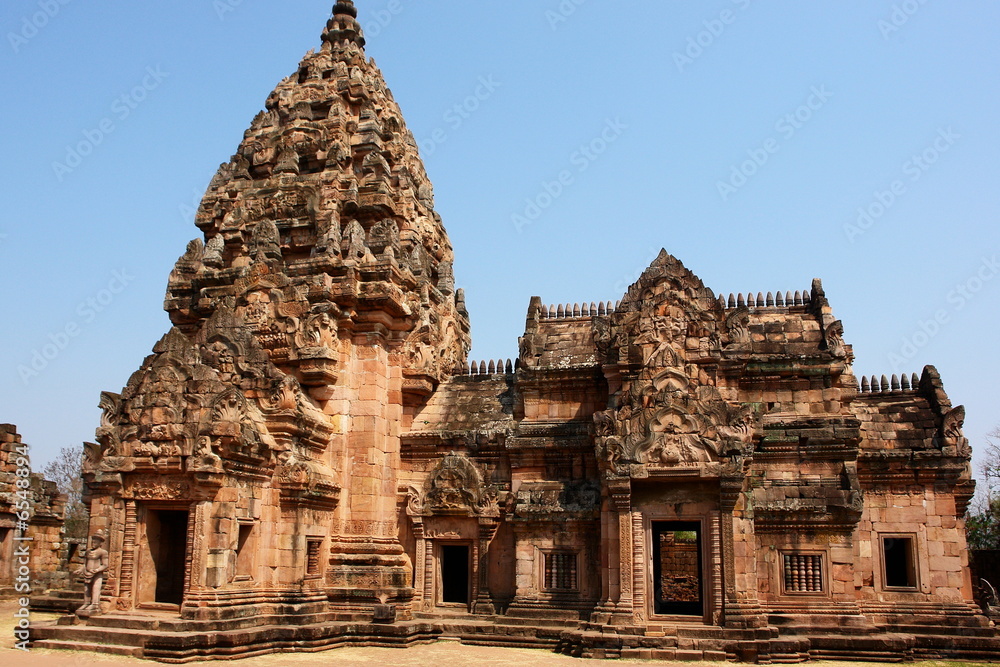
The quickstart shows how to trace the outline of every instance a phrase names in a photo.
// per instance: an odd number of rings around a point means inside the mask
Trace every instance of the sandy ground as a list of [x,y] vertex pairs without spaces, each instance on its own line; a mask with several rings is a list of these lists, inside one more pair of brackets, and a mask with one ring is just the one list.
[[[453,667],[472,665],[479,667],[527,667],[574,664],[580,667],[604,667],[630,665],[667,665],[672,663],[656,661],[610,660],[582,660],[538,650],[464,646],[454,641],[443,641],[432,644],[417,646],[407,649],[365,648],[343,648],[317,653],[283,653],[237,660],[196,662],[186,664],[243,667],[331,667],[425,667],[429,665]],[[13,615],[17,608],[16,601],[2,601],[0,605],[0,667],[118,667],[162,664],[131,658],[93,653],[38,650],[22,651],[14,648],[13,631],[17,621]],[[870,667],[870,663],[828,662],[809,662],[810,667]],[[959,667],[978,663],[938,662],[911,663],[911,667]],[[718,667],[719,663],[689,663],[675,663],[687,667]],[[53,620],[56,616],[32,613],[33,622]]]

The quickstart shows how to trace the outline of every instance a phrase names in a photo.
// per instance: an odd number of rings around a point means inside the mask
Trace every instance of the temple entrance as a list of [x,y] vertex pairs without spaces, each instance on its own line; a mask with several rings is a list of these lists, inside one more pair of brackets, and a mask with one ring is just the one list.
[[465,545],[440,544],[440,559],[441,603],[468,605],[470,601],[471,580],[470,575],[470,547]]
[[653,548],[654,600],[656,614],[704,616],[704,591],[702,569],[701,524],[692,522],[654,522],[652,526]]
[[188,512],[180,510],[153,510],[147,509],[145,513],[145,537],[139,576],[138,603],[180,605],[183,601],[185,572],[185,560],[187,556],[187,544]]

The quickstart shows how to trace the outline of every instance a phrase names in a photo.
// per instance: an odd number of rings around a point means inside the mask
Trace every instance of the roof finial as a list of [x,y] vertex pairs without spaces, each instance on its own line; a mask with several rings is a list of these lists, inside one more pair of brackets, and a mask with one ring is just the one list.
[[357,9],[352,0],[339,0],[336,4],[333,11],[334,16],[344,14],[348,15],[356,19],[358,15]]
[[360,47],[364,47],[366,42],[360,25],[357,20],[358,11],[352,0],[338,0],[333,9],[333,16],[329,21],[323,35],[324,41],[334,44],[346,41],[353,42]]

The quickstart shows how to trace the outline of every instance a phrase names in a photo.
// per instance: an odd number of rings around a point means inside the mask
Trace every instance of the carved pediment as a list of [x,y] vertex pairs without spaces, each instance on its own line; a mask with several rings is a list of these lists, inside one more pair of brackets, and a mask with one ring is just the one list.
[[408,493],[408,510],[411,515],[454,514],[473,516],[498,516],[500,512],[498,491],[494,486],[485,484],[481,474],[473,462],[465,456],[453,453],[441,460],[429,475],[421,492],[412,486]]
[[713,387],[702,387],[693,393],[648,391],[638,398],[629,399],[617,409],[595,413],[594,429],[598,458],[608,470],[623,474],[633,465],[644,466],[650,470],[677,467],[694,467],[747,456],[752,452],[754,439],[759,436],[760,425],[756,407],[748,404],[733,405],[722,400]]
[[318,461],[298,458],[293,454],[286,452],[279,457],[280,462],[275,471],[274,479],[280,489],[283,498],[300,503],[309,503],[331,507],[337,504],[341,490],[335,479],[333,472]]
[[531,516],[543,514],[591,514],[600,509],[601,495],[599,482],[590,480],[567,482],[539,482],[523,484],[516,494],[516,513],[520,516]]
[[210,439],[211,445],[210,449],[224,460],[236,460],[248,462],[261,463],[268,461],[274,445],[273,439],[268,435],[264,425],[264,420],[258,409],[237,389],[229,389],[218,396],[211,405],[202,424],[199,435]]

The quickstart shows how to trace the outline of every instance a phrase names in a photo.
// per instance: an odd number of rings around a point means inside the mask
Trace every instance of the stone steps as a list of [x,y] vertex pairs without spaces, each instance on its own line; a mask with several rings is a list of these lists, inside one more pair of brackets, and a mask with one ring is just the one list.
[[946,658],[957,657],[968,659],[978,656],[991,655],[990,661],[996,661],[996,657],[1000,651],[1000,637],[992,636],[965,636],[942,633],[938,635],[914,635],[914,654],[924,656],[938,656]]
[[396,647],[433,641],[441,634],[441,626],[432,624],[407,622],[395,625],[357,624],[265,625],[252,628],[223,631],[177,632],[136,628],[116,628],[107,626],[38,624],[31,628],[32,646],[66,648],[94,646],[99,652],[106,642],[139,657],[167,662],[188,662],[208,657],[248,656],[291,650],[312,651],[351,645]]
[[161,633],[149,631],[139,631],[128,629],[120,629],[104,627],[100,628],[84,625],[45,625],[39,624],[32,627],[32,641],[70,641],[74,643],[102,644],[106,642],[111,645],[133,647],[141,650],[148,638],[157,635],[170,636],[170,633]]
[[[619,658],[624,659],[656,660],[686,662],[691,661],[722,662],[728,659],[726,652],[707,650],[688,650],[668,648],[658,648],[654,649],[640,648],[638,649],[621,649]],[[594,655],[582,657],[599,657]]]
[[66,589],[54,589],[30,598],[30,610],[45,613],[72,613],[84,604],[84,590]]
[[143,649],[139,647],[108,644],[102,643],[92,643],[73,641],[51,640],[40,640],[32,643],[32,649],[64,650],[71,651],[84,651],[139,658],[143,658]]
[[977,626],[940,626],[912,625],[904,624],[902,625],[893,625],[891,629],[895,633],[899,633],[912,634],[918,636],[925,635],[940,636],[944,635],[952,637],[972,637],[993,638],[997,636],[996,630],[992,628]]
[[261,616],[251,616],[243,618],[214,620],[184,619],[175,614],[150,615],[130,614],[107,614],[91,617],[88,621],[88,626],[97,627],[178,633],[234,631],[258,627],[264,622],[269,625],[276,624],[276,619],[286,619],[286,624],[301,626],[328,623],[351,623],[350,619],[343,619],[332,613],[317,613],[304,615],[280,614]]
[[747,631],[685,624],[654,626],[653,630],[572,623],[567,619],[550,620],[444,613],[417,613],[418,620],[387,624],[329,621],[333,614],[317,614],[310,617],[324,617],[320,623],[302,623],[303,618],[286,615],[261,616],[225,622],[181,619],[168,616],[118,614],[94,617],[89,624],[38,624],[31,627],[34,647],[102,651],[178,663],[210,658],[224,658],[280,652],[320,651],[349,645],[399,647],[442,640],[458,641],[470,645],[544,649],[587,658],[629,658],[674,660],[755,660],[760,658],[773,663],[795,663],[813,659],[858,660],[896,662],[920,659],[994,659],[1000,652],[1000,637],[979,635],[979,628],[961,628],[976,631],[972,634],[955,634],[952,628],[937,628],[939,632],[927,633],[931,626],[917,626],[923,633],[853,633],[826,628],[827,632],[792,634],[770,627]]
[[861,659],[878,662],[893,662],[908,661],[912,659],[913,639],[910,635],[884,633],[875,635],[855,635],[833,634],[809,636],[809,654],[815,659],[848,660]]

